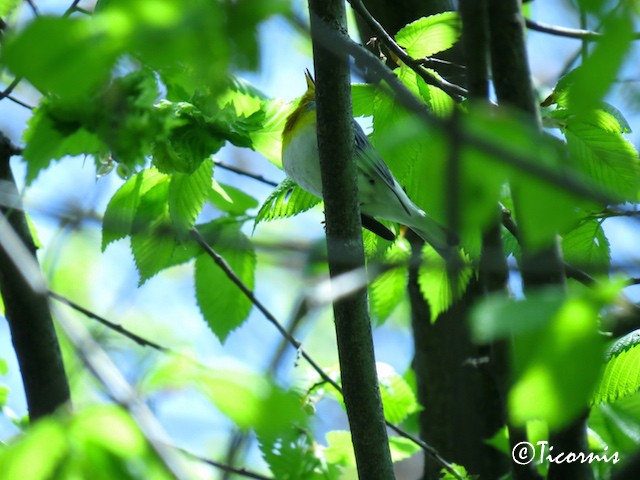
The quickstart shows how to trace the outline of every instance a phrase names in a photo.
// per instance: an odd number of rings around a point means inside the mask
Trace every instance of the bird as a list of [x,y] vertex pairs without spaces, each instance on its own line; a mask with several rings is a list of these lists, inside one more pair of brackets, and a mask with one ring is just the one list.
[[[416,205],[408,196],[356,121],[352,119],[355,143],[354,148],[357,164],[359,200],[365,228],[369,228],[384,238],[393,239],[393,234],[373,218],[378,218],[405,225],[435,249],[445,260],[454,246],[451,242],[453,236],[440,224]],[[315,82],[307,69],[305,73],[307,89],[296,107],[286,119],[282,137],[282,160],[283,168],[287,176],[303,189],[322,199],[322,190],[319,155],[316,130],[317,124],[315,93]]]

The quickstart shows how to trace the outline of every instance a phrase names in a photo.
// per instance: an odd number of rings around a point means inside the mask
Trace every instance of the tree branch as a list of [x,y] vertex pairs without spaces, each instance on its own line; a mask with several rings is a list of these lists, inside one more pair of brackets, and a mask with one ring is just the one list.
[[[575,29],[536,22],[532,19],[525,19],[526,27],[531,30],[539,32],[567,38],[571,38],[586,41],[596,41],[601,40],[605,35],[601,33],[584,29]],[[640,39],[640,32],[633,33],[633,39]]]
[[[5,306],[5,312],[23,381],[30,418],[32,421],[54,412],[57,408],[70,402],[70,392],[59,346],[52,319],[43,279],[36,260],[36,249],[23,211],[15,206],[7,208],[2,205],[6,202],[0,202],[0,290]],[[7,138],[0,134],[0,179],[5,185],[4,190],[12,190],[12,202],[19,202],[19,196],[10,167],[9,159],[16,151]]]
[[[340,36],[346,33],[346,12],[343,0],[309,0],[314,63],[316,75],[317,135],[325,212],[328,260],[331,279],[350,270],[364,267],[365,262],[358,193],[358,169],[354,152],[354,137],[350,91],[350,71],[346,53],[335,53],[325,48],[318,39],[328,29]],[[361,290],[333,303],[342,388],[359,477],[370,479],[394,479],[394,475],[378,381],[366,290]]]

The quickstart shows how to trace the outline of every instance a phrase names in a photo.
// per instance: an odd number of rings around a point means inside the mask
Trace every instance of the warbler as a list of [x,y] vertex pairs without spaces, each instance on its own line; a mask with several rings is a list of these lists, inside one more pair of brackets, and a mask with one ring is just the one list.
[[[358,123],[353,119],[352,124],[355,142],[354,149],[357,164],[359,200],[363,217],[363,225],[386,238],[391,239],[381,228],[381,224],[371,222],[370,217],[376,217],[407,226],[433,247],[442,256],[446,258],[451,248],[447,231],[442,226],[413,203],[395,178],[384,161],[373,146]],[[298,106],[287,118],[283,132],[282,153],[282,163],[287,176],[305,190],[322,199],[322,190],[317,135],[317,122],[315,93],[315,84],[308,69],[305,73],[307,86],[307,90],[300,100]]]

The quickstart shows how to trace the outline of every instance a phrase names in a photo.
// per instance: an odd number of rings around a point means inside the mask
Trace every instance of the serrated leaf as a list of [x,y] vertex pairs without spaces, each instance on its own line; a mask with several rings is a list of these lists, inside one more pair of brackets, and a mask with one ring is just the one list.
[[602,228],[601,222],[595,219],[590,219],[582,222],[579,226],[563,235],[562,240],[563,257],[568,263],[594,275],[600,275],[605,274],[608,270],[610,262],[610,247],[609,242]]
[[407,383],[390,365],[381,363],[376,364],[385,418],[388,421],[395,424],[400,423],[405,420],[407,416],[419,410],[420,407],[413,391]]
[[316,454],[313,439],[308,433],[298,428],[289,428],[287,431],[273,437],[261,435],[258,439],[261,452],[275,478],[285,480],[296,480],[301,479],[308,480],[324,478],[326,477],[318,475],[322,469],[322,463]]
[[265,201],[261,207],[255,219],[254,228],[261,222],[290,217],[308,210],[321,202],[319,198],[304,190],[289,178],[285,178],[276,188]]
[[[384,322],[403,299],[406,291],[408,274],[406,266],[399,265],[379,275],[369,286],[369,295],[372,312],[377,319],[378,323]],[[408,261],[411,255],[407,242],[404,240],[399,240],[384,252],[382,259],[385,262],[401,264]]]
[[[204,253],[197,257],[195,267],[195,278],[196,296],[199,308],[209,327],[221,342],[225,341],[229,334],[245,321],[252,307],[252,303],[209,256]],[[252,244],[242,232],[237,224],[220,221],[214,221],[207,227],[200,227],[201,231],[208,229],[212,230],[208,236],[213,239],[210,243],[213,249],[224,258],[235,274],[248,289],[253,290],[256,259]]]
[[169,178],[160,173],[154,168],[150,168],[142,171],[130,178],[121,186],[108,203],[103,219],[102,238],[102,250],[104,251],[109,244],[126,236],[131,234],[134,226],[134,220],[141,197],[152,188],[162,182],[166,182]]
[[449,49],[455,44],[461,33],[461,25],[459,15],[455,12],[445,12],[438,14],[421,18],[411,23],[404,27],[396,34],[395,38],[397,43],[404,47],[408,54],[414,58],[422,58],[431,56],[439,52]]
[[171,224],[168,205],[169,185],[168,177],[164,181],[159,183],[150,189],[141,197],[134,216],[131,238],[131,249],[138,272],[140,276],[139,284],[141,284],[164,269],[169,267],[177,244],[177,240]]
[[204,203],[209,196],[212,189],[213,162],[209,160],[203,162],[197,170],[191,174],[176,173],[171,176],[168,201],[170,218],[174,226],[180,234],[184,235],[193,227],[196,220],[202,209]]
[[636,330],[615,341],[607,351],[606,356],[606,364],[598,385],[593,396],[592,403],[610,403],[635,393],[640,389],[640,330]]
[[583,172],[606,188],[609,194],[616,196],[621,200],[636,200],[640,179],[640,163],[638,159],[638,154],[633,145],[618,132],[597,128],[578,119],[569,119],[564,130],[572,162],[577,169]]
[[473,269],[467,264],[467,260],[462,252],[456,252],[460,257],[456,271],[449,271],[446,263],[438,253],[426,243],[422,251],[422,263],[419,269],[418,278],[421,293],[428,302],[431,315],[430,321],[434,322],[440,314],[447,310],[456,300],[462,297],[473,275]]

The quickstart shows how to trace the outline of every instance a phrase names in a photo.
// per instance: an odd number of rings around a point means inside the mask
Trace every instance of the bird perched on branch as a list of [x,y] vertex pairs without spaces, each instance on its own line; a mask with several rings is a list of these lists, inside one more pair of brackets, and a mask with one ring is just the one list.
[[[355,143],[354,150],[357,162],[359,199],[363,218],[363,225],[383,237],[393,241],[393,234],[372,218],[375,217],[399,223],[410,228],[446,259],[453,246],[450,243],[450,236],[442,226],[414,204],[401,187],[358,123],[354,119],[352,125]],[[303,189],[322,198],[322,189],[317,138],[317,123],[315,93],[315,84],[311,75],[307,69],[306,73],[307,89],[296,108],[287,118],[283,133],[282,161],[285,173]]]

